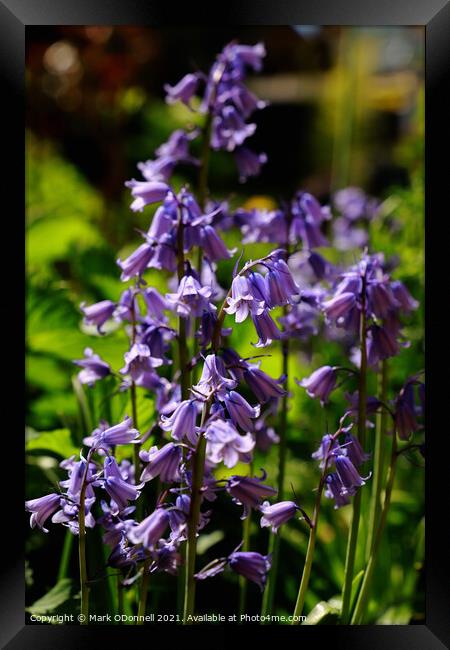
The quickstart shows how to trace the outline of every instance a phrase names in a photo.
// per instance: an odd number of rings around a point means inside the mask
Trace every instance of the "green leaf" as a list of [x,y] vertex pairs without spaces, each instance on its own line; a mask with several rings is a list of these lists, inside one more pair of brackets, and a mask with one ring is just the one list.
[[337,624],[340,612],[340,610],[329,602],[325,601],[321,601],[314,607],[302,623],[302,625],[333,625]]
[[26,447],[26,451],[33,451],[37,450],[42,451],[49,451],[59,455],[63,458],[68,458],[79,453],[79,448],[73,444],[70,431],[67,429],[55,429],[57,430],[42,432],[36,432],[32,431],[27,434],[31,437],[27,440]]
[[68,578],[64,578],[58,582],[49,592],[30,606],[26,608],[26,611],[35,614],[46,614],[51,612],[71,598],[72,584],[72,580]]

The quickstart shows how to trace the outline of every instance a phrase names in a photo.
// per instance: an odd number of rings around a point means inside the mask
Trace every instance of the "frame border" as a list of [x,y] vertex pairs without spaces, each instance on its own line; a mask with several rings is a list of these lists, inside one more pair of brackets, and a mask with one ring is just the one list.
[[[448,126],[450,111],[449,102],[444,100],[443,91],[449,80],[450,42],[450,2],[445,0],[379,0],[375,3],[363,3],[356,0],[320,0],[300,6],[293,0],[278,0],[277,4],[252,0],[243,3],[229,0],[221,13],[221,23],[256,25],[310,24],[333,25],[425,25],[426,115],[425,184],[426,242],[426,310],[427,331],[431,330],[430,297],[435,288],[429,279],[430,261],[446,260],[445,240],[430,242],[430,220],[437,217],[448,198],[448,166],[439,162],[448,160],[449,147]],[[24,83],[26,27],[36,25],[171,24],[175,7],[137,0],[128,4],[120,0],[96,0],[95,6],[87,0],[0,0],[0,76],[3,81],[6,115],[4,119],[8,168],[5,198],[10,200],[12,219],[5,220],[8,228],[6,241],[10,242],[10,225],[16,222],[17,250],[23,250],[24,232],[24,204],[17,198],[24,195]],[[449,491],[439,490],[439,478],[448,475],[448,458],[434,432],[427,442],[426,501],[426,625],[334,627],[296,628],[299,640],[313,642],[331,640],[335,649],[388,648],[399,650],[439,650],[450,646],[450,535],[433,517],[432,504]],[[25,625],[24,598],[23,543],[16,543],[22,529],[18,526],[9,539],[9,552],[2,565],[3,578],[0,591],[4,607],[1,612],[0,643],[10,650],[32,647],[36,650],[52,648],[77,649],[86,644],[105,641],[105,632],[113,632],[116,644],[136,638],[137,628],[121,626],[114,627],[40,626]],[[167,641],[188,641],[200,630],[203,642],[225,647],[241,636],[242,628],[204,625],[197,627],[183,628],[175,626],[152,625],[149,639],[161,633]],[[431,421],[431,412],[445,401],[442,384],[430,378],[430,356],[427,350],[428,394],[427,421]],[[22,491],[9,489],[3,508],[5,522],[16,522],[23,508]],[[275,636],[280,642],[292,640],[293,628],[251,626],[252,641]],[[24,475],[22,438],[12,434],[8,439],[15,477]],[[17,302],[17,278],[24,277],[24,259],[16,255],[17,266],[6,283],[8,305]],[[437,348],[440,341],[446,341],[443,319],[434,318],[433,327]],[[17,368],[17,354],[13,345],[6,345],[6,368]],[[24,377],[17,376],[8,380],[12,394],[19,395]],[[214,22],[214,8],[202,7],[202,13]],[[441,514],[449,511],[447,502],[437,504]],[[13,327],[23,337],[19,344],[25,340],[25,327]],[[17,429],[17,420],[11,415],[11,432]],[[22,302],[14,313],[24,313]],[[427,332],[426,340],[429,347],[431,337]]]

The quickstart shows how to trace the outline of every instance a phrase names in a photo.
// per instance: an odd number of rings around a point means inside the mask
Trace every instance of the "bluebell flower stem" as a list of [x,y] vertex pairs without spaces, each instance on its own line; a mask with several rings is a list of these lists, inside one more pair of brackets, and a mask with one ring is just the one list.
[[124,612],[124,588],[122,584],[122,576],[118,575],[116,579],[117,591],[117,613],[121,616]]
[[138,609],[138,619],[137,624],[141,626],[144,622],[143,617],[145,617],[147,601],[149,581],[150,575],[149,570],[151,559],[147,559],[144,563],[143,570],[143,574],[141,582],[140,591],[140,595]]
[[[369,528],[366,549],[366,561],[370,557],[378,525],[381,508],[381,494],[384,472],[387,422],[388,414],[385,408],[382,408],[376,418],[375,445],[374,452],[373,475],[373,481],[369,517]],[[379,399],[383,404],[387,402],[388,368],[388,363],[386,359],[381,362],[381,367],[378,378],[379,382]]]
[[296,625],[300,623],[300,617],[303,611],[305,599],[309,583],[314,555],[316,539],[320,510],[322,493],[325,483],[325,479],[327,468],[327,463],[325,463],[317,491],[313,517],[311,522],[307,549],[303,571],[293,615],[292,625]]
[[[243,576],[239,576],[239,614],[245,614],[246,610],[247,584],[248,584],[247,579]],[[249,514],[243,522],[243,540],[242,551],[246,552],[250,550],[251,524],[251,517],[252,511],[250,510]],[[253,476],[254,472],[254,465],[252,460],[249,467],[250,471],[248,475]]]
[[[200,515],[200,508],[202,499],[201,490],[203,482],[205,457],[206,451],[206,439],[203,432],[201,432],[199,438],[196,449],[193,455],[192,464],[192,485],[190,509],[188,523],[188,534],[186,554],[185,595],[183,617],[183,624],[190,624],[188,617],[193,615],[195,607],[195,566],[197,542],[197,532]],[[206,401],[203,407],[200,428],[202,428],[209,415],[210,405],[210,401]]]
[[85,501],[87,485],[87,477],[92,450],[87,457],[86,469],[84,473],[80,495],[78,517],[79,533],[78,537],[79,543],[79,564],[80,580],[81,600],[80,615],[81,613],[80,624],[87,625],[89,621],[89,593],[90,589],[88,579],[86,557],[86,537],[85,514]]
[[[344,581],[342,595],[341,624],[348,624],[349,620],[350,611],[355,560],[357,545],[361,508],[361,490],[358,490],[354,497],[353,504],[352,517],[348,539],[344,575]],[[367,336],[366,311],[366,272],[362,278],[361,303],[360,340],[360,352],[361,356],[359,377],[358,400],[358,439],[363,449],[365,445],[366,421],[367,383],[367,351],[366,340]]]
[[62,554],[61,556],[58,573],[57,580],[59,581],[67,577],[68,577],[70,560],[72,551],[74,536],[69,529],[67,529],[65,535]]
[[397,451],[396,432],[394,432],[392,443],[391,455],[386,486],[384,502],[369,559],[367,563],[363,579],[351,621],[352,625],[362,624],[369,598],[371,585],[373,574],[376,564],[377,556],[386,523],[391,500],[392,491],[394,483],[397,457],[398,457]]
[[[287,435],[288,386],[289,339],[287,337],[283,339],[282,348],[282,373],[286,378],[285,388],[286,392],[282,399],[278,432],[280,439],[279,447],[277,489],[278,491],[277,497],[278,501],[283,501],[287,442]],[[272,564],[263,598],[262,609],[262,615],[265,616],[272,612],[275,594],[280,543],[280,530],[277,534],[271,533],[269,543],[269,552],[272,557]],[[285,306],[283,314],[287,315],[287,309]]]

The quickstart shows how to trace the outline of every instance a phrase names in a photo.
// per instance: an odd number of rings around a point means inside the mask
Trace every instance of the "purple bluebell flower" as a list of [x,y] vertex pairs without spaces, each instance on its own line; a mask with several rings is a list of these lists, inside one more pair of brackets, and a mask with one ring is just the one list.
[[349,500],[350,492],[347,490],[343,489],[343,484],[339,477],[336,473],[331,473],[325,478],[326,484],[326,488],[324,493],[327,498],[333,498],[335,501],[334,509],[337,509],[346,505],[350,504],[350,498]]
[[414,393],[414,381],[407,381],[396,398],[395,405],[395,426],[400,439],[404,440],[408,440],[414,432],[420,428],[416,418],[415,400]]
[[235,322],[238,323],[243,322],[247,317],[249,313],[254,314],[261,314],[264,309],[264,303],[261,301],[256,299],[250,289],[248,279],[242,275],[237,275],[233,280],[231,290],[231,296],[227,300],[228,306],[224,308],[224,311],[229,314],[235,314]]
[[142,544],[144,548],[151,550],[154,548],[163,535],[169,524],[169,513],[163,508],[157,508],[152,514],[147,517],[140,523],[132,527],[130,527],[127,533],[128,539],[134,544]]
[[238,551],[231,554],[228,559],[228,564],[233,571],[255,583],[260,587],[261,591],[263,591],[267,580],[267,574],[271,567],[271,556],[269,555],[265,556],[256,552],[244,552]]
[[88,325],[95,325],[99,333],[103,333],[102,328],[103,324],[111,318],[115,310],[116,304],[109,300],[104,300],[86,307],[86,303],[81,303],[80,308],[84,315],[84,322]]
[[164,322],[166,319],[164,312],[167,308],[167,304],[165,299],[154,287],[149,287],[144,290],[143,295],[148,311],[148,315],[156,319],[161,322]]
[[419,302],[413,298],[402,282],[398,281],[391,282],[391,288],[395,298],[400,305],[403,311],[408,312],[412,311],[418,308]]
[[368,328],[367,343],[367,358],[369,365],[374,366],[380,361],[391,357],[397,355],[400,349],[400,346],[394,334],[387,328],[373,324]]
[[241,146],[246,139],[255,133],[256,127],[255,123],[247,124],[234,106],[226,105],[222,110],[220,114],[216,115],[213,119],[213,125],[211,141],[211,147],[216,150],[224,149],[230,152]]
[[369,477],[364,478],[360,476],[350,459],[345,454],[335,455],[335,462],[336,472],[343,485],[342,492],[346,492],[350,494],[354,494],[357,488],[363,486]]
[[131,279],[135,276],[141,277],[142,275],[148,267],[151,260],[154,254],[154,249],[150,243],[146,242],[138,247],[129,257],[124,260],[118,258],[117,261],[118,266],[122,269],[120,279],[125,282]]
[[257,343],[253,345],[258,348],[262,347],[266,347],[271,344],[274,339],[276,340],[281,338],[281,333],[274,321],[271,317],[267,308],[265,307],[261,313],[252,313],[252,318],[255,329],[259,339]]
[[115,320],[119,321],[123,321],[127,320],[131,322],[133,320],[139,320],[141,316],[139,306],[137,299],[136,290],[131,288],[129,288],[123,291],[119,299],[114,315]]
[[130,207],[132,211],[143,211],[144,207],[150,204],[157,203],[164,200],[171,188],[164,182],[158,181],[139,181],[132,179],[124,184],[131,189],[131,194],[134,199]]
[[256,71],[260,71],[262,67],[262,60],[266,55],[266,50],[263,43],[258,43],[255,45],[246,45],[234,43],[229,43],[224,49],[219,58],[222,58],[231,63],[233,68],[239,68],[244,64]]
[[223,572],[227,566],[228,562],[228,558],[220,558],[212,561],[194,576],[198,580],[203,580],[208,578],[213,577]]
[[83,369],[78,374],[78,378],[81,383],[90,386],[94,386],[95,382],[111,374],[111,368],[109,364],[100,358],[100,356],[94,353],[92,349],[88,347],[84,351],[85,358],[79,360],[75,360],[72,362]]
[[379,318],[384,318],[393,310],[397,309],[400,305],[395,296],[388,282],[376,281],[369,281],[367,288],[367,295],[369,307],[375,316]]
[[217,464],[223,461],[226,467],[232,468],[239,462],[249,463],[252,457],[251,453],[255,447],[255,442],[250,432],[243,436],[238,432],[231,422],[216,418],[206,427],[205,436],[207,440],[207,446],[206,451],[208,460],[213,464]]
[[60,508],[61,495],[55,493],[51,493],[42,497],[26,501],[25,506],[26,510],[32,513],[30,519],[30,525],[33,529],[36,526],[40,528],[43,532],[49,532],[44,526],[47,519]]
[[[272,427],[268,426],[265,420],[265,414],[255,421],[253,436],[254,435],[256,444],[255,445],[256,448],[264,452],[268,452],[273,444],[277,444],[280,442],[280,438]],[[275,402],[278,400],[272,400]]]
[[[60,502],[61,508],[52,517],[51,522],[57,524],[61,524],[68,528],[73,535],[79,535],[79,504],[75,503],[71,500],[62,497]],[[86,499],[85,506],[85,528],[92,528],[95,526],[96,522],[90,510],[95,500],[96,499]]]
[[247,277],[248,285],[250,292],[256,300],[266,305],[270,305],[269,289],[267,283],[267,279],[261,274],[252,270]]
[[153,368],[161,366],[163,362],[161,358],[152,357],[150,349],[148,345],[141,343],[135,343],[128,352],[124,354],[125,366],[120,371],[120,373],[129,375],[133,381],[138,381],[144,372],[149,372],[153,371]]
[[270,526],[273,533],[277,533],[278,528],[283,524],[291,519],[300,509],[293,501],[284,501],[271,505],[266,500],[259,508],[263,515],[260,521],[260,527],[268,527]]
[[339,449],[339,445],[336,439],[330,434],[325,434],[322,438],[319,448],[311,455],[314,459],[320,461],[319,466],[320,468],[324,468],[326,463],[331,462],[334,458],[333,451]]
[[191,444],[196,445],[197,441],[197,436],[196,421],[198,413],[198,409],[197,402],[193,400],[184,400],[178,404],[169,418],[165,415],[161,415],[161,421],[160,426],[165,431],[170,431],[173,439],[180,441],[186,436]]
[[345,453],[355,467],[361,466],[364,462],[370,458],[370,453],[365,453],[357,437],[347,431],[344,436],[345,442],[343,448],[345,451]]
[[276,306],[282,306],[293,302],[293,295],[299,294],[299,289],[292,277],[289,267],[284,260],[280,259],[271,264],[266,278],[269,296],[269,301],[268,305],[271,309]]
[[199,82],[199,75],[190,73],[184,76],[176,85],[172,86],[165,84],[164,89],[166,93],[166,101],[169,105],[179,101],[190,107],[190,102],[197,90]]
[[198,383],[193,387],[193,391],[197,394],[203,395],[206,399],[213,391],[219,399],[224,399],[227,391],[234,389],[237,383],[234,379],[227,377],[227,373],[222,358],[214,354],[205,356],[202,374]]
[[243,376],[247,384],[257,398],[258,402],[263,403],[274,397],[280,397],[287,393],[286,392],[277,380],[275,380],[261,370],[258,366],[248,364],[243,373]]
[[134,485],[124,480],[116,460],[113,456],[107,456],[104,461],[104,488],[117,506],[118,512],[124,510],[127,506],[129,501],[133,501],[137,499],[140,494],[140,490],[144,484]]
[[367,230],[363,228],[355,226],[353,222],[349,221],[343,217],[337,217],[332,221],[333,241],[333,246],[340,251],[346,251],[358,248],[362,248],[367,245],[369,237]]
[[135,443],[139,443],[139,431],[131,426],[133,423],[131,417],[125,416],[124,420],[118,424],[107,428],[100,428],[96,430],[97,433],[94,432],[92,445],[93,447]]
[[206,256],[210,261],[214,262],[222,259],[226,259],[230,257],[230,253],[222,240],[211,225],[205,225],[200,232],[200,245],[203,249]]
[[174,443],[170,442],[159,449],[155,445],[148,451],[141,450],[139,454],[141,460],[147,464],[144,469],[141,476],[141,481],[145,482],[149,481],[158,476],[163,483],[171,483],[180,481],[180,473],[179,469],[182,458],[182,452],[181,447],[177,446]]
[[233,390],[232,390],[224,396],[224,403],[231,418],[235,424],[240,426],[245,431],[251,431],[253,428],[253,424],[252,419],[257,418],[260,413],[260,407],[259,405],[252,407],[240,394]]
[[276,494],[277,490],[263,483],[266,477],[264,472],[261,478],[255,477],[247,477],[235,475],[229,478],[227,484],[226,489],[233,498],[236,503],[243,505],[244,509],[241,519],[246,518],[249,513],[251,508],[257,508],[266,499]]
[[325,314],[330,321],[336,321],[336,325],[341,325],[350,312],[355,308],[356,302],[356,298],[354,292],[343,292],[336,295],[329,300],[322,303],[322,307]]
[[308,395],[313,398],[319,398],[322,405],[327,402],[330,394],[335,388],[337,377],[337,367],[323,366],[312,373],[309,377],[304,379],[297,383],[306,389]]
[[205,286],[201,286],[199,282],[191,275],[185,275],[180,281],[177,293],[170,293],[166,294],[166,299],[169,306],[172,309],[180,316],[187,318],[191,316],[200,317],[206,311],[216,312],[216,307],[209,300],[213,292],[211,287]]
[[241,183],[245,182],[248,178],[259,175],[261,168],[267,161],[267,155],[264,153],[259,153],[254,152],[245,146],[239,146],[234,151],[234,156],[239,174],[239,180]]

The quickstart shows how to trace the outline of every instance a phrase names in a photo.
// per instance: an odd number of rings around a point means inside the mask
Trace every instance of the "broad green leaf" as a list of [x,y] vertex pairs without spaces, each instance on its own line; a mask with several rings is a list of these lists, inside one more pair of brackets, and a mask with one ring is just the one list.
[[72,580],[68,578],[64,578],[57,583],[50,591],[41,598],[36,601],[30,606],[26,608],[26,611],[35,614],[46,614],[52,612],[71,598],[72,584]]
[[70,431],[67,429],[58,429],[53,431],[39,432],[33,432],[29,433],[30,437],[27,441],[26,446],[26,451],[43,451],[52,452],[64,458],[68,458],[73,455],[77,455],[80,451],[79,447],[75,446],[72,441]]

